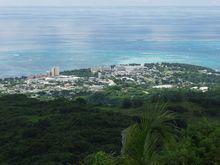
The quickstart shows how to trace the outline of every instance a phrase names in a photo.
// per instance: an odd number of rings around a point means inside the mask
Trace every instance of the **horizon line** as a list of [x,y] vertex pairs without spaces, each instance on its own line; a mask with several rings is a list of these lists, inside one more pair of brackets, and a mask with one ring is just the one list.
[[59,5],[0,5],[0,7],[68,7],[66,8],[75,7],[142,7],[140,8],[149,7],[220,7],[220,5],[126,5],[128,6],[120,5],[96,5],[98,6],[92,5],[68,5],[70,6],[66,5],[61,5],[63,6]]

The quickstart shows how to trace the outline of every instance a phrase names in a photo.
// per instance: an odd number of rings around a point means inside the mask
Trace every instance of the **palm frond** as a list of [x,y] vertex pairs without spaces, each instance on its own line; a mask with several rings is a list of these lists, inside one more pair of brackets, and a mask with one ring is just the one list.
[[131,126],[124,131],[124,137],[122,151],[122,155],[123,155],[131,160],[130,161],[136,162],[138,164],[150,164],[148,165],[158,164],[158,158],[160,155],[160,151],[164,144],[169,139],[172,134],[172,129],[174,129],[173,125],[171,121],[175,119],[175,114],[166,110],[166,104],[162,104],[158,103],[153,106],[146,107],[146,110],[144,114],[141,118],[140,123],[137,123]]

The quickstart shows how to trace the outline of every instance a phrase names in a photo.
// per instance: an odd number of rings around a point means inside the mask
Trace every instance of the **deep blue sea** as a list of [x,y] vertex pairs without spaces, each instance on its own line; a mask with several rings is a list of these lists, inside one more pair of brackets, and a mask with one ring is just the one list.
[[37,7],[13,8],[2,8],[0,10],[0,77],[17,76],[44,73],[53,66],[58,66],[63,70],[113,64],[126,63],[165,62],[172,62],[187,63],[205,66],[220,70],[220,7],[113,7],[102,7],[97,8],[83,7],[61,7],[57,8]]

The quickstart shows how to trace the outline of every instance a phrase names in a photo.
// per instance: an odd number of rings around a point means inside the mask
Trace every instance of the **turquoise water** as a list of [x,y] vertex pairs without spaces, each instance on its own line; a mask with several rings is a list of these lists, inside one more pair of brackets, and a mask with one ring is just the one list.
[[28,75],[31,74],[44,73],[53,66],[58,66],[63,70],[92,67],[93,66],[135,62],[139,63],[152,62],[174,62],[187,63],[205,66],[220,70],[220,7],[199,7],[195,8],[191,7],[177,8],[179,7],[150,7],[98,8],[77,7],[69,8],[41,8],[27,8],[0,8],[0,77]]

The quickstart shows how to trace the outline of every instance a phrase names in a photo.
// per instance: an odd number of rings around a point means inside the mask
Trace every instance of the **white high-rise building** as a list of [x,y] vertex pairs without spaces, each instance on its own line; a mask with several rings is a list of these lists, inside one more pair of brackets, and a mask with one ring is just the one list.
[[55,76],[59,76],[60,75],[60,71],[59,67],[55,67],[54,70],[54,74]]
[[54,72],[54,68],[53,67],[50,71],[50,76],[53,77],[55,76]]
[[59,67],[53,67],[50,71],[50,76],[53,77],[61,75],[60,74],[60,72]]

